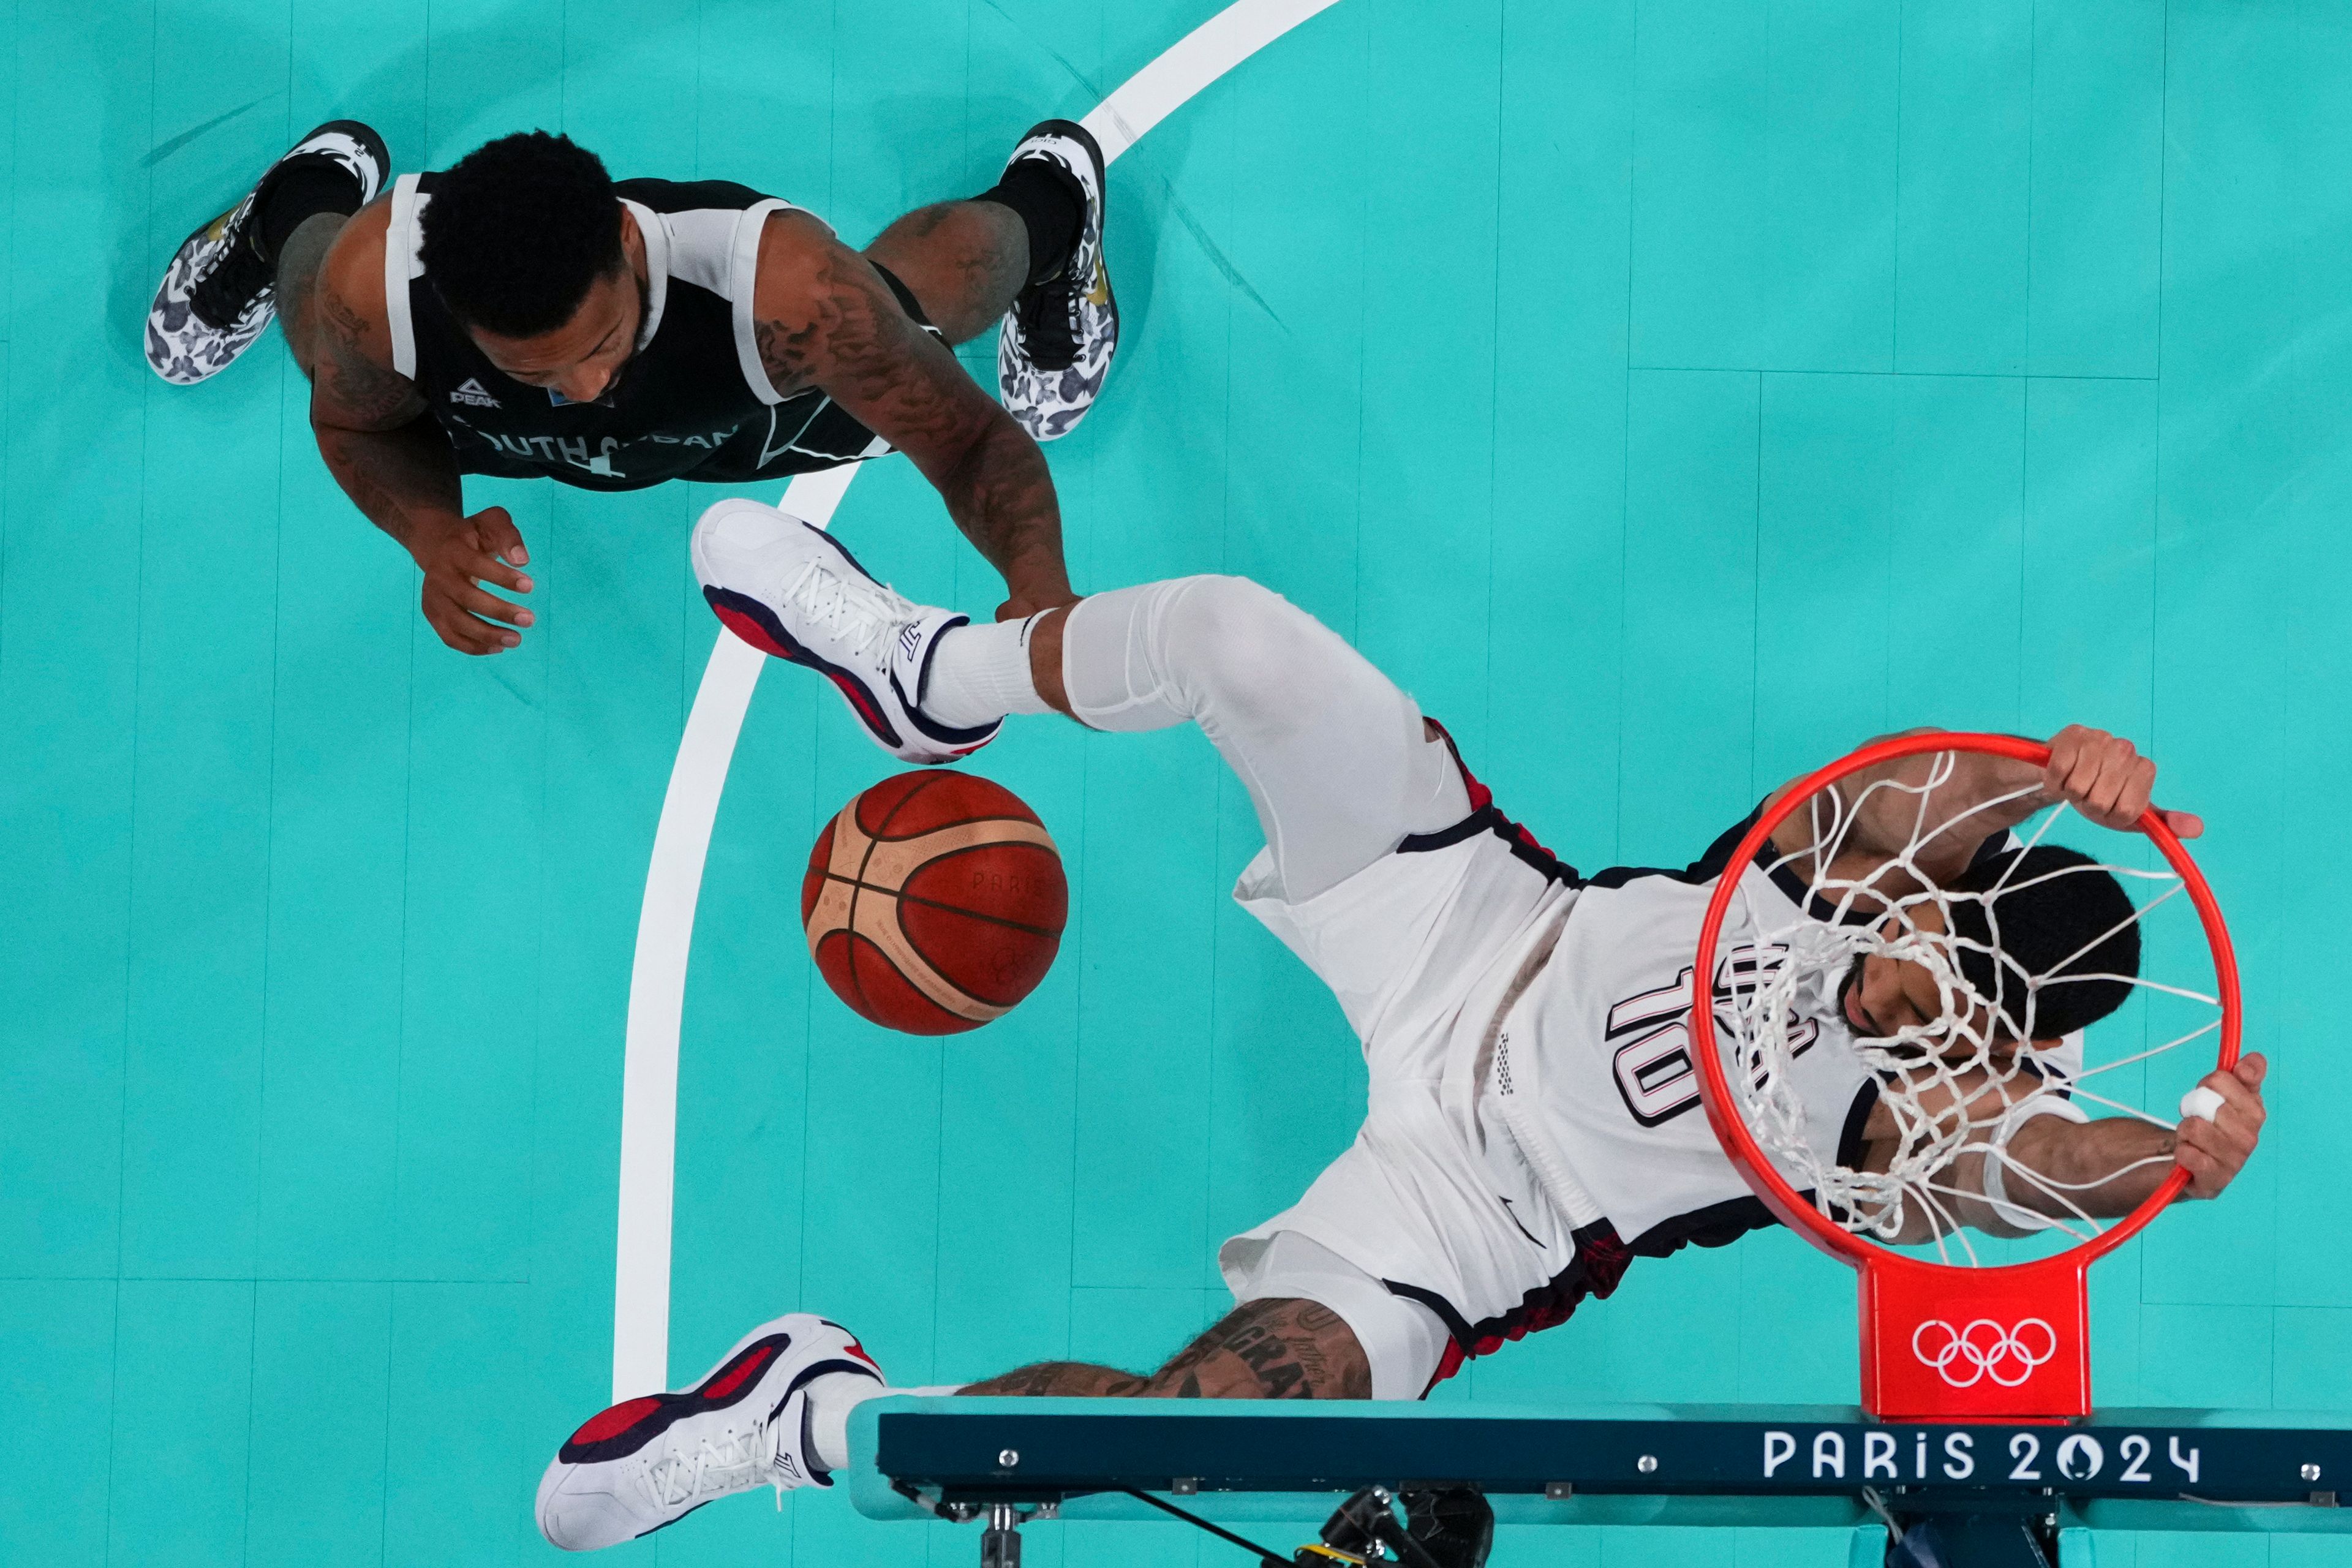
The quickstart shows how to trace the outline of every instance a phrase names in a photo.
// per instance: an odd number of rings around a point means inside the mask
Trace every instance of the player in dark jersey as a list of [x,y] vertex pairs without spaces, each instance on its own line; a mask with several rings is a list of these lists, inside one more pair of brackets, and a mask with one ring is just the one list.
[[[1073,122],[1046,121],[1018,143],[998,184],[975,198],[925,206],[894,222],[861,254],[805,210],[729,182],[612,181],[596,156],[562,137],[535,132],[491,141],[445,173],[391,177],[383,139],[355,121],[322,124],[276,163],[239,204],[191,234],[169,266],[147,322],[147,357],[164,379],[186,384],[217,374],[280,320],[296,363],[312,381],[312,424],[324,461],[355,505],[411,552],[424,572],[423,613],[449,647],[480,655],[516,646],[534,614],[505,595],[530,593],[527,546],[504,508],[465,510],[460,476],[544,477],[591,489],[629,489],[676,479],[732,483],[789,476],[902,449],[935,485],[959,526],[1007,580],[1007,613],[1029,614],[1070,600],[1055,489],[1038,443],[1067,433],[1092,405],[1117,342],[1118,317],[1103,260],[1104,160],[1091,135]],[[974,385],[948,350],[1000,321],[1001,406]]]

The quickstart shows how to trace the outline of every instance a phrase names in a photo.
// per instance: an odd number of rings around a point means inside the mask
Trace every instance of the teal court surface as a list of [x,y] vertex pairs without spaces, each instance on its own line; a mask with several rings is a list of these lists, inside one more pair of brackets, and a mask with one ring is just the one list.
[[[1504,805],[1576,865],[1685,863],[1774,784],[1893,727],[2116,728],[2158,758],[2166,803],[2192,807],[2246,974],[2246,1042],[2276,1063],[2264,1150],[2222,1202],[2174,1212],[2092,1275],[2098,1398],[2109,1405],[2352,1409],[2352,1289],[2340,990],[2352,843],[2352,10],[2260,1],[1337,0],[1169,113],[1113,169],[1108,252],[1127,328],[1104,404],[1051,454],[1081,590],[1205,570],[1257,576],[1352,638],[1446,722]],[[814,207],[858,244],[909,205],[983,188],[1024,125],[1085,112],[1213,13],[1213,0],[624,4],[612,0],[310,0],[294,5],[19,0],[7,14],[0,339],[0,1563],[447,1566],[551,1560],[529,1511],[548,1454],[613,1388],[624,1056],[649,858],[686,720],[716,637],[683,549],[707,486],[614,496],[469,480],[469,501],[509,505],[531,547],[539,622],[516,653],[476,662],[446,650],[417,616],[414,569],[341,499],[310,446],[302,382],[275,340],[202,387],[166,387],[141,363],[140,320],[170,249],[310,124],[356,114],[384,131],[402,170],[436,166],[510,129],[564,130],[624,174],[734,178]],[[709,839],[680,1024],[667,1367],[682,1382],[763,1318],[801,1307],[852,1325],[899,1384],[960,1382],[1046,1356],[1151,1364],[1223,1309],[1214,1244],[1287,1205],[1356,1129],[1364,1074],[1339,1007],[1225,893],[1257,843],[1245,797],[1195,734],[1104,737],[1033,721],[967,764],[1022,794],[1058,838],[1073,880],[1072,928],[1045,987],[1004,1021],[941,1043],[866,1026],[815,983],[796,921],[800,868],[821,824],[892,766],[803,672],[773,668],[755,687]],[[1444,1384],[1438,1404],[1849,1402],[1856,1378],[1851,1276],[1790,1234],[1635,1266],[1616,1295]],[[863,1519],[842,1490],[732,1500],[614,1554],[615,1563],[967,1563],[971,1531]],[[902,591],[986,615],[1000,588],[902,458],[850,486],[832,526]],[[1810,1564],[1847,1531],[1506,1527],[1497,1563]],[[1246,1562],[1173,1525],[1076,1521],[1028,1533],[1033,1565]],[[2112,1534],[2101,1563],[2352,1563],[2340,1538]]]

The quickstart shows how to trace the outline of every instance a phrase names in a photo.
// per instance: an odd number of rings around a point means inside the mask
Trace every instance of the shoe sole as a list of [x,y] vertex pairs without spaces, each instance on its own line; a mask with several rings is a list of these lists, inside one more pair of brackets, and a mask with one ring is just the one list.
[[[579,1543],[561,1542],[550,1532],[547,1513],[550,1501],[577,1469],[627,1458],[681,1421],[744,1403],[794,1341],[791,1331],[767,1323],[745,1337],[707,1375],[689,1389],[621,1402],[590,1418],[567,1439],[541,1479],[534,1509],[541,1535],[551,1542],[572,1550],[642,1538],[672,1526],[717,1498],[708,1498],[631,1536]],[[848,1340],[849,1355],[831,1355],[813,1362],[793,1373],[767,1418],[773,1422],[796,1393],[817,1378],[843,1372],[884,1380],[854,1338]],[[809,1483],[830,1488],[832,1474],[814,1466],[812,1455],[801,1455]],[[848,1336],[839,1325],[818,1318],[818,1324]]]
[[[902,761],[922,765],[940,765],[960,760],[993,740],[1001,725],[988,725],[976,731],[943,730],[926,720],[901,694],[908,725],[919,732],[915,741],[903,738],[876,693],[856,673],[830,662],[797,641],[772,608],[754,595],[704,582],[701,594],[716,616],[740,640],[765,654],[814,671],[836,687],[871,737]],[[843,542],[788,515],[760,508],[805,529],[869,584],[876,581]],[[692,551],[698,579],[706,574],[698,526]],[[908,756],[907,751],[925,743],[944,755]]]
[[[759,1384],[761,1376],[794,1343],[792,1331],[762,1326],[730,1351],[705,1377],[688,1390],[642,1396],[609,1407],[579,1426],[559,1449],[558,1461],[573,1466],[606,1463],[634,1454],[683,1419],[740,1405]],[[816,1377],[842,1371],[879,1377],[878,1368],[865,1361],[832,1356],[814,1363],[794,1375],[783,1398]]]
[[[879,700],[854,672],[824,659],[795,640],[774,610],[754,595],[705,583],[702,595],[719,619],[741,640],[764,653],[815,671],[835,686],[850,704],[855,714],[878,741],[895,750],[906,744],[882,709]],[[869,582],[873,580],[845,545],[798,520],[791,520],[835,552],[846,565]]]
[[757,1334],[733,1351],[702,1380],[688,1390],[644,1396],[608,1407],[579,1426],[560,1447],[557,1458],[563,1464],[576,1466],[607,1463],[635,1453],[683,1419],[740,1404],[756,1384],[760,1375],[790,1348],[793,1337],[782,1330]]

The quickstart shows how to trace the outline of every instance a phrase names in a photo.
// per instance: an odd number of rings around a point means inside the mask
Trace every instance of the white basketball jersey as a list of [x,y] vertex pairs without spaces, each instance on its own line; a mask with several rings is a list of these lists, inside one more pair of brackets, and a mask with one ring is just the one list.
[[[1548,965],[1507,1016],[1498,1044],[1494,1085],[1512,1133],[1562,1203],[1578,1226],[1606,1217],[1635,1253],[1667,1250],[1685,1240],[1718,1241],[1770,1220],[1716,1141],[1704,1112],[1689,1026],[1693,964],[1704,912],[1744,823],[1688,869],[1603,871],[1580,889]],[[1874,1079],[1857,1057],[1835,993],[1843,976],[1824,975],[1801,994],[1791,1085],[1801,1100],[1812,1149],[1852,1163],[1876,1091]],[[1776,930],[1797,919],[1802,885],[1784,872],[1786,886],[1752,863],[1741,868],[1742,895],[1735,899],[1717,945],[1718,995],[1780,951],[1755,944],[1756,929]],[[1801,1191],[1810,1183],[1799,1171],[1782,1170]]]

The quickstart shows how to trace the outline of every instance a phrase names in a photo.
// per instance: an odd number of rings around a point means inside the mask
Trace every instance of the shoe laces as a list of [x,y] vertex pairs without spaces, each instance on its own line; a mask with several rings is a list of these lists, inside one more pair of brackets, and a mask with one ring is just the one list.
[[705,1427],[686,1443],[673,1439],[639,1474],[650,1500],[664,1511],[695,1505],[761,1484],[775,1485],[780,1500],[783,1488],[776,1465],[780,1410],[762,1419],[755,1415],[741,1427],[730,1423],[714,1434]]
[[238,323],[275,283],[274,267],[258,254],[253,243],[250,210],[241,221],[232,221],[222,235],[215,265],[189,291],[189,303],[194,313],[207,325],[221,331]]
[[886,647],[899,626],[918,617],[917,607],[887,586],[848,576],[819,559],[811,559],[786,583],[782,599],[832,633],[845,650],[872,661],[877,645]]
[[1033,365],[1042,371],[1066,370],[1076,360],[1077,342],[1075,327],[1081,280],[1076,275],[1075,254],[1056,276],[1023,291],[1014,306],[1021,341]]

